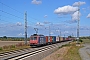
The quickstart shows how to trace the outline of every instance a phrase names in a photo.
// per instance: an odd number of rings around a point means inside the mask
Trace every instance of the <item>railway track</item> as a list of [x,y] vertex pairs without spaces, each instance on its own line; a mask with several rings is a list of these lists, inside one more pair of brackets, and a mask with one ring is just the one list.
[[63,45],[67,43],[64,42],[63,43],[59,43],[45,46],[37,48],[29,48],[20,50],[12,51],[4,53],[1,53],[0,56],[0,60],[24,60],[25,59],[33,56],[44,52],[49,50]]

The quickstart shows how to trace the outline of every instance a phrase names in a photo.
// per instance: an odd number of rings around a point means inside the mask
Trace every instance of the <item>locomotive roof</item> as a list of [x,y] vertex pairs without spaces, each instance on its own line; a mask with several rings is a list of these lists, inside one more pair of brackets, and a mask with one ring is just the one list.
[[41,34],[32,34],[34,35],[30,35],[33,36],[45,36]]

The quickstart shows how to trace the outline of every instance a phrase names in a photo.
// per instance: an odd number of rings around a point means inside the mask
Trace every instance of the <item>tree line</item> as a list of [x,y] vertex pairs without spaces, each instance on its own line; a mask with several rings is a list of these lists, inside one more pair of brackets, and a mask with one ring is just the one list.
[[[24,37],[12,37],[2,36],[4,37],[0,37],[0,40],[3,41],[24,41]],[[31,38],[27,38],[27,41],[31,40],[29,39]]]

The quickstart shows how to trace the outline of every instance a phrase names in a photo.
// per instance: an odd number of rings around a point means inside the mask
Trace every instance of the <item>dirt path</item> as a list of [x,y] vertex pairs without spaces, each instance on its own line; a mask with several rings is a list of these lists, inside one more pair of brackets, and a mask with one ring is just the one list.
[[64,47],[62,48],[61,48],[57,51],[51,54],[43,59],[41,60],[63,60],[64,57],[67,53],[70,48],[71,47]]
[[90,60],[90,44],[83,44],[84,47],[79,49],[80,57],[81,55],[82,60]]

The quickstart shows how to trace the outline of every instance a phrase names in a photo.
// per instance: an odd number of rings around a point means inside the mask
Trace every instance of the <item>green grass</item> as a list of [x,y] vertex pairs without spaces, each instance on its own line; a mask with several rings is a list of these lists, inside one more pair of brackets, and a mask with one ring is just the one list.
[[68,45],[66,45],[66,47],[69,46],[67,47],[71,47],[70,48],[67,53],[64,57],[64,59],[62,60],[81,60],[81,58],[78,51],[82,46],[76,46],[76,43],[74,42]]
[[83,43],[89,43],[90,45],[90,39],[82,39],[83,41]]
[[57,48],[67,47],[65,46],[70,46],[70,44],[64,44],[66,45],[63,45],[60,47]]

